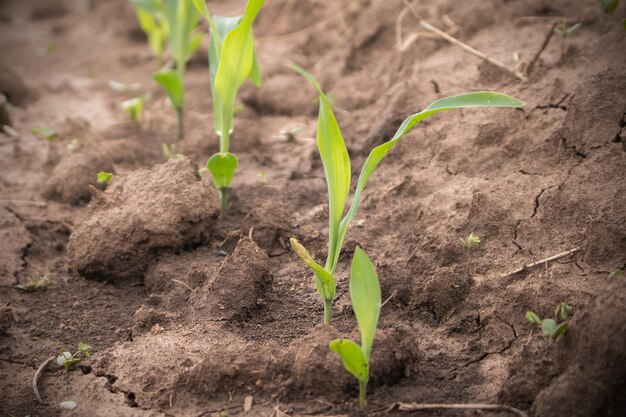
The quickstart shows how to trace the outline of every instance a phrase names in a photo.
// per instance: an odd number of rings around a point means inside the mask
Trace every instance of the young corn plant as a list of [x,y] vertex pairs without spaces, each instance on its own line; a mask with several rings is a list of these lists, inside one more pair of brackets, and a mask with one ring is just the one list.
[[121,104],[121,108],[128,114],[130,118],[133,123],[138,124],[140,120],[143,108],[144,102],[143,97],[139,96],[128,100],[123,101]]
[[74,354],[61,348],[61,354],[57,358],[57,363],[65,367],[65,368],[69,368],[81,362],[81,360],[90,357],[92,353],[93,349],[91,346],[86,344],[80,341],[78,345],[78,350]]
[[364,408],[366,404],[366,394],[369,377],[369,362],[381,308],[381,294],[379,281],[374,267],[362,248],[356,247],[351,268],[350,287],[350,295],[354,312],[356,317],[361,338],[361,346],[349,339],[335,339],[329,344],[330,349],[337,353],[340,357],[346,370],[356,377],[359,382],[359,407]]
[[205,0],[193,0],[196,7],[208,22],[210,27],[209,66],[211,90],[213,101],[214,122],[215,130],[220,139],[220,148],[219,152],[210,157],[206,164],[207,168],[211,173],[214,184],[221,194],[221,213],[223,218],[226,214],[228,207],[228,193],[238,162],[237,156],[229,152],[230,136],[233,130],[233,120],[236,107],[235,100],[239,89],[248,77],[258,87],[262,81],[254,47],[254,38],[252,30],[253,23],[265,0],[248,0],[243,16],[229,17],[213,16],[209,13]]
[[165,6],[162,0],[129,0],[135,9],[140,27],[146,35],[149,47],[156,59],[159,67],[163,64],[163,60],[165,51],[165,46],[168,39],[169,29]]
[[[178,139],[182,139],[184,135],[185,78],[186,63],[200,45],[203,35],[197,28],[199,20],[199,16],[192,4],[192,0],[168,0],[166,5],[161,4],[168,23],[169,48],[172,60],[153,75],[153,79],[165,90],[177,115]],[[155,5],[160,3],[154,1]]]
[[329,232],[328,252],[324,268],[316,263],[301,244],[292,238],[291,243],[296,253],[313,271],[316,277],[317,290],[324,300],[324,323],[330,323],[336,286],[334,275],[348,228],[357,213],[363,191],[370,177],[383,158],[391,151],[398,141],[423,120],[445,110],[484,107],[522,107],[524,102],[503,94],[492,92],[479,92],[462,94],[448,97],[435,101],[420,112],[412,114],[405,119],[391,139],[371,150],[362,167],[352,200],[344,216],[351,182],[351,170],[350,159],[338,124],[328,99],[317,80],[308,72],[293,63],[291,68],[308,80],[319,95],[319,112],[317,130],[317,143],[323,166],[327,184],[329,204]]

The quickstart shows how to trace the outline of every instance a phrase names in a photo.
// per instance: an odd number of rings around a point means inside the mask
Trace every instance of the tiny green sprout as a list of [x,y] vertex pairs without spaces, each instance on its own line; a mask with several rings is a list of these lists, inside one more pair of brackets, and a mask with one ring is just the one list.
[[616,269],[610,272],[608,276],[608,279],[613,279],[618,278],[624,276],[624,270],[620,268],[616,268]]
[[460,243],[465,250],[469,250],[474,246],[480,243],[481,243],[480,237],[477,236],[473,234],[473,232],[466,238],[460,238]]
[[68,150],[72,152],[76,151],[77,150],[82,146],[82,142],[80,139],[76,138],[75,137],[67,146]]
[[114,175],[114,173],[107,172],[103,171],[99,171],[97,175],[97,183],[100,184],[108,184],[112,179]]
[[313,75],[293,63],[290,67],[305,78],[315,89],[319,96],[319,112],[317,130],[317,143],[328,188],[329,216],[328,251],[325,264],[323,268],[314,261],[303,246],[294,239],[291,240],[294,251],[313,271],[316,277],[316,287],[324,299],[324,322],[329,324],[335,285],[334,275],[345,238],[350,224],[357,214],[362,194],[368,180],[384,157],[391,151],[398,141],[423,120],[438,113],[454,109],[492,107],[522,107],[524,102],[500,93],[490,92],[480,92],[461,94],[440,99],[432,103],[420,112],[409,115],[402,123],[392,138],[371,150],[362,167],[353,195],[351,204],[347,206],[351,182],[351,161],[340,128],[334,115],[328,98]]
[[207,20],[210,29],[209,60],[210,83],[213,102],[214,128],[220,139],[220,148],[219,152],[210,157],[206,165],[212,175],[214,184],[221,194],[221,213],[222,217],[226,216],[228,207],[228,193],[238,162],[237,158],[234,154],[229,152],[230,146],[230,136],[233,130],[233,121],[236,107],[235,102],[238,91],[246,79],[250,79],[256,86],[260,86],[262,79],[256,56],[252,26],[265,0],[248,0],[243,15],[232,17],[227,17],[211,15],[206,4],[206,0],[193,0],[194,4],[202,16]]
[[600,5],[602,9],[605,13],[613,13],[618,7],[620,3],[620,0],[599,0]]
[[203,34],[198,30],[199,15],[190,0],[168,0],[166,4],[156,0],[139,2],[148,4],[156,10],[165,15],[168,27],[168,41],[172,62],[168,63],[153,75],[153,79],[165,90],[176,113],[178,130],[177,137],[181,140],[184,135],[185,79],[186,63],[202,43]]
[[381,294],[379,282],[375,269],[371,262],[363,250],[357,246],[352,261],[350,281],[350,295],[354,312],[356,317],[361,338],[361,346],[349,339],[335,339],[328,346],[341,357],[345,369],[355,376],[359,382],[359,407],[364,408],[366,404],[366,393],[369,376],[369,362],[381,308]]
[[39,127],[31,129],[31,133],[35,135],[45,139],[51,142],[55,140],[58,136],[56,132],[52,128],[45,126],[43,127]]
[[567,20],[563,20],[554,28],[554,32],[558,35],[559,35],[565,38],[569,36],[575,32],[580,28],[581,24],[580,22],[577,23],[571,26],[568,24]]
[[[92,347],[82,342],[78,343],[78,350],[73,354],[61,348],[61,354],[57,358],[57,363],[65,367],[65,368],[69,368],[79,363],[84,359],[90,357],[92,353]],[[79,357],[80,354],[83,357]]]
[[143,97],[136,97],[131,99],[123,101],[121,104],[121,108],[130,116],[132,122],[138,123],[142,113],[144,101]]
[[[541,320],[537,314],[531,311],[527,311],[525,314],[526,319],[539,326],[544,334],[554,340],[559,336],[565,333],[569,328],[569,323],[567,320],[573,308],[565,303],[559,303],[555,309],[555,316],[556,320],[550,318]],[[556,322],[560,320],[560,323]]]
[[267,184],[268,180],[267,179],[267,172],[262,170],[257,173],[257,177],[260,183],[265,184]]
[[14,286],[15,289],[26,292],[35,292],[45,290],[51,287],[52,283],[48,275],[43,275],[42,277],[36,278],[29,277],[27,282],[25,285],[19,284]]
[[162,153],[165,158],[169,160],[169,159],[173,159],[178,160],[184,158],[184,155],[181,154],[177,152],[177,145],[175,144],[169,145],[163,142],[162,147]]
[[140,27],[146,35],[148,40],[148,44],[152,54],[156,57],[158,66],[162,65],[165,47],[169,34],[169,26],[165,6],[161,0],[129,0],[135,9]]

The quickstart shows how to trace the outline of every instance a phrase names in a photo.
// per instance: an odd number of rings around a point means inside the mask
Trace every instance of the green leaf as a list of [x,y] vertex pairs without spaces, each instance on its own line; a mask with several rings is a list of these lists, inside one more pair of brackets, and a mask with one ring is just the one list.
[[154,15],[158,13],[166,13],[166,6],[162,1],[158,0],[130,0],[130,3],[137,9],[139,9]]
[[38,128],[33,128],[31,131],[32,133],[41,137],[49,141],[54,141],[58,136],[56,132],[52,128],[45,126],[44,127]]
[[616,10],[620,3],[620,0],[600,0],[600,4],[602,9],[605,13],[612,13]]
[[180,74],[176,70],[170,69],[162,69],[154,74],[153,78],[167,93],[172,103],[172,106],[176,109],[180,109],[184,107],[184,82]]
[[211,16],[209,12],[206,4],[206,0],[192,0],[194,5],[198,11],[207,21],[211,21]]
[[86,357],[87,357],[91,356],[93,348],[91,348],[93,347],[82,342],[79,342],[78,346],[78,350]]
[[555,339],[559,336],[565,333],[569,328],[569,324],[567,321],[563,321],[565,322],[560,323],[551,335],[552,339]]
[[361,335],[361,343],[365,354],[369,358],[371,351],[379,318],[381,307],[381,293],[378,278],[374,267],[364,251],[357,246],[353,257],[349,287],[353,308]]
[[188,59],[193,56],[201,44],[202,40],[205,34],[201,32],[197,32],[191,39],[188,46],[187,55],[187,59]]
[[529,321],[538,325],[541,325],[542,323],[541,319],[535,313],[531,311],[527,311],[525,315],[525,316]]
[[560,320],[566,320],[569,316],[571,312],[572,309],[573,308],[565,303],[559,303],[556,308],[555,311],[555,317]]
[[316,277],[316,288],[319,294],[326,300],[331,300],[335,298],[336,284],[334,278],[330,273],[314,261],[304,246],[298,242],[295,238],[290,238],[290,244],[295,253],[303,260],[305,264],[311,268]]
[[543,333],[547,336],[552,337],[558,327],[556,322],[552,319],[544,319],[541,324],[541,329]]
[[108,184],[112,179],[114,175],[115,174],[107,172],[101,171],[97,173],[97,183],[102,184]]
[[191,34],[198,24],[199,14],[191,0],[167,0],[167,16],[170,32],[170,36],[169,43],[171,55],[175,59],[177,67],[184,67],[188,57],[189,47],[191,40]]
[[360,382],[364,382],[368,381],[369,376],[368,361],[367,357],[358,344],[351,340],[342,338],[340,339],[336,339],[330,342],[329,347],[332,351],[336,352],[340,357],[346,370],[356,377]]
[[212,175],[213,181],[217,189],[229,188],[231,184],[235,171],[238,165],[238,160],[235,154],[229,153],[216,153],[208,160],[206,165]]
[[317,146],[323,163],[329,198],[329,254],[326,264],[326,269],[333,273],[336,267],[342,242],[339,238],[340,225],[350,188],[351,176],[350,159],[338,124],[327,98],[316,79],[309,73],[293,63],[289,66],[312,84],[319,94],[319,110],[317,132]]
[[408,133],[416,125],[423,120],[440,112],[455,109],[490,107],[511,107],[515,108],[525,106],[524,102],[501,93],[485,91],[461,94],[444,98],[433,102],[422,111],[411,115],[406,118],[390,140],[376,147],[371,151],[362,168],[349,211],[341,222],[339,241],[341,247],[350,223],[356,215],[359,207],[361,195],[369,178],[383,158],[391,151],[398,141]]
[[[232,128],[233,109],[236,95],[240,87],[252,71],[254,60],[254,45],[252,31],[252,25],[265,0],[249,0],[240,22],[224,36],[214,83],[214,97],[217,96],[220,101],[221,111],[221,119],[219,123],[221,135],[227,135],[226,131]],[[229,145],[226,140],[225,146]]]

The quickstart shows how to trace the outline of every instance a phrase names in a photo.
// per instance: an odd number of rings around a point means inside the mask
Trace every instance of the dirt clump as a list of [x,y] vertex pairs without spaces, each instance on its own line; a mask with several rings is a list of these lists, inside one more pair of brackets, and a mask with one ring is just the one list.
[[215,320],[236,321],[246,320],[253,312],[265,303],[264,299],[267,290],[271,287],[272,279],[271,267],[266,253],[253,242],[246,238],[241,238],[231,255],[226,258],[216,274],[215,278],[208,282],[202,294],[193,301],[194,305],[203,310],[208,309],[207,315]]
[[273,249],[280,244],[280,239],[286,242],[292,234],[290,224],[290,216],[285,205],[279,202],[268,200],[253,208],[243,220],[241,228],[241,233],[245,235],[252,229],[253,240],[257,244],[269,254],[271,254]]
[[622,280],[606,287],[589,307],[581,309],[572,321],[569,332],[556,345],[554,351],[554,360],[560,375],[551,382],[549,386],[541,391],[534,401],[533,409],[536,417],[555,416],[590,417],[612,415],[626,415],[626,409],[623,402],[626,384],[626,303],[626,281]]
[[22,256],[24,252],[31,244],[31,240],[30,235],[23,222],[11,211],[0,206],[0,240],[4,242],[0,256],[0,284],[7,286],[13,284],[17,273],[22,270],[24,263]]
[[55,167],[45,183],[42,194],[44,198],[72,205],[76,205],[89,202],[93,194],[89,186],[103,189],[103,184],[97,184],[97,172],[114,172],[114,166],[119,163],[130,162],[136,159],[141,152],[141,148],[138,143],[124,140],[117,140],[111,142],[97,143],[67,154],[59,162]]
[[206,242],[211,236],[219,210],[217,193],[210,184],[199,176],[197,164],[188,159],[167,161],[148,170],[140,170],[114,177],[106,191],[89,205],[90,212],[86,220],[76,228],[69,241],[68,254],[71,265],[84,277],[112,280],[141,279],[146,267],[162,251],[176,252]]
[[0,94],[3,94],[10,104],[21,106],[28,103],[29,99],[32,98],[32,94],[23,81],[19,74],[10,67],[0,62]]

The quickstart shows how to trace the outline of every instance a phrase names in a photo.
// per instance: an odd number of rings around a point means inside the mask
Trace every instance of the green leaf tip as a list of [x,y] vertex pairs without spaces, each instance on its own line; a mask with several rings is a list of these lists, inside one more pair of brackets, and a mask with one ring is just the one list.
[[363,250],[357,246],[353,257],[349,287],[353,308],[361,335],[361,342],[363,350],[368,358],[370,356],[381,309],[381,294],[379,282],[374,266]]

